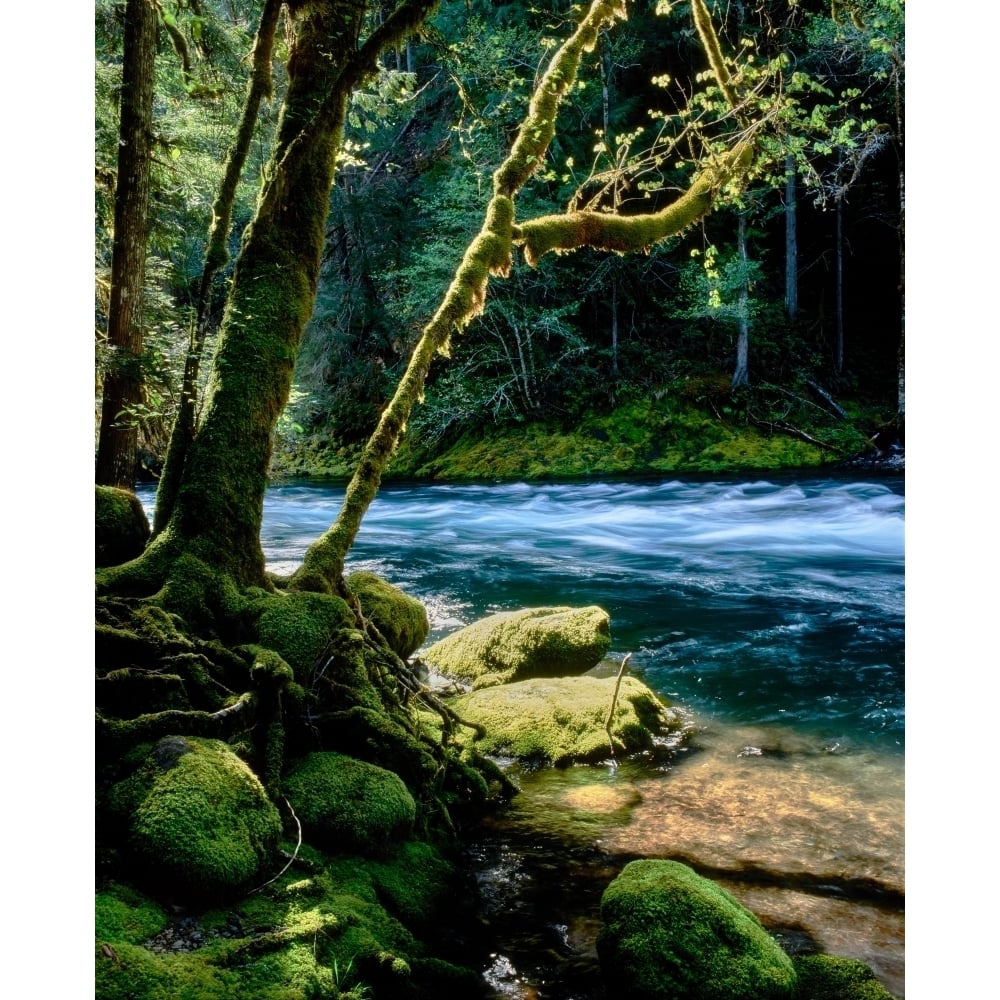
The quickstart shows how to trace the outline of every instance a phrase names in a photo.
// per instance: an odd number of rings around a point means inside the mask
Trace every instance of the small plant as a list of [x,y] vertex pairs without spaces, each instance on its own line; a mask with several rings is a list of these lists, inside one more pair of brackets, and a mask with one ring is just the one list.
[[348,987],[348,983],[353,967],[353,956],[342,969],[336,957],[334,958],[332,967],[333,979],[337,993],[337,997],[341,1000],[367,1000],[373,995],[371,988],[367,984],[357,983]]

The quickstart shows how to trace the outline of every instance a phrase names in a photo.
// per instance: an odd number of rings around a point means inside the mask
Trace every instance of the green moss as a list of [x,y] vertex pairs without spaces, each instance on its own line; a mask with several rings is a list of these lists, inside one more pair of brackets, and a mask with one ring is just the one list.
[[[559,765],[580,761],[599,761],[608,757],[611,750],[605,726],[614,695],[616,678],[582,677],[528,680],[474,691],[455,700],[454,707],[460,716],[485,727],[487,734],[474,744],[480,753],[511,755],[525,761],[544,761]],[[611,728],[618,752],[629,753],[651,748],[655,735],[680,726],[679,717],[660,702],[652,692],[635,677],[626,676],[622,680]]]
[[317,752],[297,761],[285,777],[284,785],[287,796],[302,824],[306,838],[331,850],[366,854],[383,852],[389,844],[405,838],[412,830],[416,814],[415,803],[405,784],[396,774],[371,764],[333,752]]
[[171,737],[160,740],[141,768],[112,792],[113,804],[131,814],[128,845],[140,876],[154,886],[166,887],[177,897],[195,899],[232,894],[260,879],[270,863],[281,832],[281,819],[256,776],[224,743],[210,739]]
[[534,608],[492,615],[455,632],[429,647],[421,656],[425,661],[445,673],[474,680],[477,687],[535,676],[554,676],[584,672],[597,664],[610,648],[610,622],[606,611],[595,606],[581,608],[559,607]]
[[790,959],[764,929],[756,917],[719,886],[676,861],[644,860],[629,863],[603,894],[600,913],[605,923],[596,941],[604,976],[618,994],[639,1000],[667,1000],[676,996],[690,1000],[790,1000],[795,994],[796,974]]
[[429,631],[429,622],[426,609],[422,603],[373,573],[358,571],[349,575],[346,581],[348,588],[357,597],[365,617],[370,619],[395,652],[405,660],[426,640]]
[[795,996],[800,1000],[893,1000],[892,994],[877,980],[871,968],[860,961],[825,955],[798,956],[793,961],[798,978],[798,990]]
[[257,628],[260,644],[277,652],[294,670],[296,679],[301,683],[307,683],[322,654],[329,648],[333,634],[338,631],[357,627],[354,617],[345,601],[337,596],[307,592],[283,592],[265,597]]
[[96,894],[95,936],[100,941],[140,943],[160,933],[169,923],[167,916],[161,907],[148,897],[128,886],[117,884],[112,884]]
[[99,567],[114,566],[135,558],[142,553],[150,536],[150,526],[141,503],[132,492],[116,488],[97,485],[95,497],[95,564]]

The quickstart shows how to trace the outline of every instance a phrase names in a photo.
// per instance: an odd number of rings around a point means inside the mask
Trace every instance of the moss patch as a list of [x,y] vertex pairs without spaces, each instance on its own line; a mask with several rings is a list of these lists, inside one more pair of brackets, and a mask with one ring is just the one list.
[[141,503],[133,493],[121,489],[97,485],[95,500],[95,565],[101,568],[120,564],[141,555],[152,532]]
[[269,866],[281,832],[281,819],[256,776],[226,745],[218,741],[191,737],[170,737],[160,740],[135,774],[111,790],[112,809],[128,816],[129,852],[150,884],[181,898],[200,899],[231,895],[258,880]]
[[856,960],[824,955],[808,955],[793,959],[798,978],[798,990],[795,996],[800,1000],[893,1000],[893,996],[876,978],[870,967]]
[[415,802],[403,781],[395,774],[380,767],[333,752],[318,752],[301,759],[292,766],[284,781],[286,794],[303,826],[305,837],[316,844],[337,851],[366,854],[383,852],[388,844],[402,839],[411,832],[416,816]]
[[791,961],[754,916],[721,887],[677,862],[658,860],[631,861],[604,892],[600,913],[605,922],[597,941],[603,975],[616,994],[640,1000],[662,1000],[681,996],[688,1000],[788,1000],[795,996],[796,974]]
[[[535,679],[474,691],[455,700],[454,707],[460,716],[485,727],[487,735],[476,742],[476,748],[483,753],[512,755],[522,760],[563,765],[578,761],[599,761],[611,755],[605,724],[614,694],[616,678],[583,677]],[[635,677],[623,677],[611,727],[617,750],[629,753],[652,748],[655,735],[680,726],[680,719]]]
[[610,620],[607,612],[595,605],[583,608],[549,607],[499,613],[480,620],[442,639],[423,652],[422,659],[444,673],[473,680],[475,688],[538,676],[550,677],[585,672],[597,664],[610,648]]
[[427,612],[423,604],[400,589],[370,572],[358,571],[349,575],[346,581],[348,588],[358,599],[365,617],[370,619],[395,652],[405,660],[426,640],[430,628]]
[[330,645],[331,637],[335,631],[357,627],[347,602],[339,597],[311,592],[283,592],[265,598],[258,625],[259,643],[275,651],[293,668],[297,680],[301,683],[307,682],[317,662]]

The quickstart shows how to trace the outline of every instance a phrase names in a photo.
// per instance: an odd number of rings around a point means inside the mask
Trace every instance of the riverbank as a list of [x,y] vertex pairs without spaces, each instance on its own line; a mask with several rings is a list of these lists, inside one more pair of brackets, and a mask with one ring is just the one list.
[[[840,418],[817,408],[798,420],[755,420],[752,409],[736,412],[679,397],[630,401],[605,414],[589,414],[574,422],[547,421],[485,426],[452,439],[421,436],[419,426],[402,440],[386,480],[452,482],[651,477],[678,474],[733,474],[768,471],[817,470],[845,465],[858,470],[902,469],[902,434],[887,427],[888,416],[857,405]],[[356,466],[361,446],[340,444],[328,428],[308,434],[288,433],[276,440],[271,469],[273,478],[348,479]]]

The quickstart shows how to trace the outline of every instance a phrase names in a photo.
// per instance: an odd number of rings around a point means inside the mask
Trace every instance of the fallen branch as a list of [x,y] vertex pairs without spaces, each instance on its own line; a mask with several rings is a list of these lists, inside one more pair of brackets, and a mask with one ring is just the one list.
[[283,868],[271,879],[247,893],[252,894],[260,891],[280,878],[296,860],[302,843],[302,828],[301,823],[298,819],[287,798],[282,798],[289,812],[296,823],[298,832],[297,844],[293,853]]

